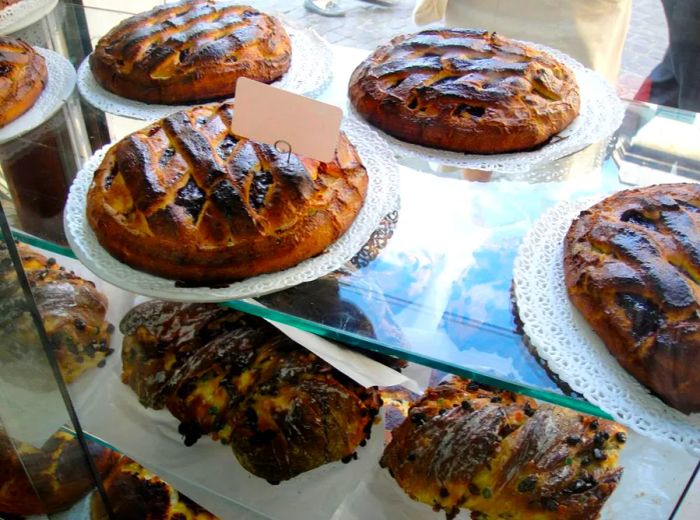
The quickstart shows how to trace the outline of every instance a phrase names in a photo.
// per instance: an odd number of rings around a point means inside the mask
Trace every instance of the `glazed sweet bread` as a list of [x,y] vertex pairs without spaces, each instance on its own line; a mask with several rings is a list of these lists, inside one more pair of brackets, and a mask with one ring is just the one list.
[[546,142],[569,125],[578,114],[580,102],[578,86],[574,74],[562,63],[549,54],[522,43],[489,32],[460,29],[431,29],[416,34],[399,36],[379,48],[356,68],[350,79],[349,96],[356,111],[374,126],[403,141],[445,150],[485,154],[500,153],[531,149]]
[[159,409],[165,407],[181,422],[179,430],[188,446],[194,444],[200,436],[207,435],[231,446],[238,461],[246,470],[275,484],[329,462],[351,458],[358,446],[367,439],[381,403],[377,388],[364,388],[350,380],[324,361],[292,341],[262,319],[212,304],[187,304],[152,301],[135,307],[124,319],[120,327],[124,335],[122,380],[134,390],[144,406]]
[[[94,487],[95,483],[86,465],[84,455],[77,440],[72,435],[62,431],[56,432],[40,449],[26,443],[10,439],[0,424],[0,495],[0,514],[27,515],[51,514],[67,509]],[[105,473],[114,465],[118,457],[115,453],[92,442],[88,442],[89,451],[99,473]]]
[[277,151],[273,147],[233,135],[230,129],[233,105],[226,103],[216,106],[204,106],[171,115],[125,138],[110,149],[96,173],[88,194],[87,218],[101,245],[116,258],[132,267],[164,277],[194,283],[225,282],[288,268],[323,251],[349,228],[363,205],[368,179],[357,152],[345,136],[341,135],[334,160],[328,163]]
[[[20,242],[17,247],[38,310],[42,318],[48,340],[66,383],[71,383],[90,368],[105,366],[106,358],[115,351],[109,346],[114,326],[105,320],[108,304],[106,297],[96,289],[94,283],[65,270],[54,258],[48,258]],[[8,256],[6,247],[3,243],[0,247],[0,258],[8,262],[0,274],[0,294],[2,298],[0,328],[5,339],[5,348],[0,349],[0,360],[7,363],[18,362],[22,365],[30,366],[38,355],[40,363],[45,363],[44,352],[38,348],[34,349],[38,341],[32,320]]]
[[597,518],[604,503],[615,489],[623,470],[616,466],[620,447],[627,441],[624,428],[612,422],[578,414],[570,410],[546,404],[538,406],[535,401],[512,392],[496,390],[464,379],[454,379],[430,389],[410,407],[407,419],[392,432],[392,439],[385,449],[381,463],[410,497],[445,512],[448,519],[454,518],[462,507],[471,510],[471,518],[482,520],[508,519],[513,520],[591,520]]
[[45,59],[28,44],[20,40],[0,35],[0,128],[15,120],[32,107],[43,91],[48,81],[48,74]]
[[686,413],[700,411],[700,276],[700,184],[666,184],[628,190],[617,193],[581,212],[568,230],[564,244],[564,265],[566,285],[570,299],[603,341],[611,353],[626,370],[668,404]]
[[91,70],[98,83],[107,90],[121,96],[149,103],[175,104],[234,97],[237,78],[244,77],[267,83],[277,80],[288,70],[291,62],[291,42],[284,28],[277,19],[248,6],[243,6],[231,1],[189,0],[157,7],[149,11],[126,19],[100,39],[90,59]]
[[[111,520],[218,520],[218,518],[178,491],[158,477],[127,457],[122,457],[116,466],[103,478],[103,487],[108,498],[114,516]],[[93,494],[91,502],[91,520],[109,520],[104,504],[98,494]]]

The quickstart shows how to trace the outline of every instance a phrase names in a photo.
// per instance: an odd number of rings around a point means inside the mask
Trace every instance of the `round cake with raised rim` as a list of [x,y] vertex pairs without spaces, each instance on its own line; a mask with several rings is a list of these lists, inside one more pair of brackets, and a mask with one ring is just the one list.
[[19,117],[32,107],[43,91],[48,81],[48,73],[44,58],[31,46],[23,41],[8,37],[0,36],[0,129]]
[[150,103],[176,104],[234,97],[237,78],[244,77],[267,83],[277,80],[288,70],[291,63],[291,41],[280,21],[251,7],[228,1],[196,0],[164,5],[126,19],[100,39],[90,59],[91,70],[97,82],[108,91],[124,97]]
[[490,32],[461,29],[433,29],[410,35],[397,36],[387,45],[380,47],[357,67],[350,80],[349,93],[352,104],[360,115],[373,125],[400,140],[429,147],[458,152],[488,154],[527,150],[541,145],[568,126],[578,114],[580,103],[579,89],[573,72],[558,59],[525,43],[512,40]]
[[96,172],[88,193],[87,218],[99,242],[110,254],[131,267],[163,277],[202,285],[227,282],[285,269],[322,252],[348,229],[363,206],[368,183],[367,173],[354,147],[342,132],[333,161],[326,163],[292,154],[278,152],[274,147],[236,136],[231,131],[232,103],[198,107],[169,116],[125,138],[110,149]]

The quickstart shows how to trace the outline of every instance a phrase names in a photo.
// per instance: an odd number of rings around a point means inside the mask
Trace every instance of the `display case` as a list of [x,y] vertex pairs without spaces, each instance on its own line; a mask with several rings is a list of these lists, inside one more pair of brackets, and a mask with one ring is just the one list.
[[[120,510],[121,493],[103,489],[102,480],[120,483],[110,470],[121,454],[140,464],[147,477],[157,475],[173,487],[220,518],[323,519],[439,518],[430,507],[410,500],[379,463],[392,432],[421,392],[453,375],[469,379],[485,392],[510,391],[546,408],[549,404],[625,425],[627,441],[619,459],[625,474],[601,513],[603,518],[693,518],[698,514],[696,474],[700,458],[700,422],[697,415],[670,409],[618,371],[605,372],[615,361],[601,345],[588,359],[575,350],[582,329],[572,305],[550,303],[551,271],[558,268],[560,233],[581,210],[622,189],[661,183],[697,182],[700,178],[697,150],[700,122],[696,113],[617,98],[601,78],[581,67],[585,122],[562,140],[516,156],[443,155],[406,146],[366,125],[348,102],[348,83],[354,68],[368,56],[368,50],[329,44],[307,25],[278,12],[300,49],[294,80],[280,86],[344,109],[343,130],[355,140],[361,156],[384,176],[380,217],[362,242],[329,273],[279,276],[250,298],[224,299],[225,287],[172,287],[165,293],[127,272],[101,277],[93,262],[81,262],[71,230],[86,213],[64,211],[74,179],[91,178],[97,152],[168,113],[167,109],[118,102],[93,85],[86,60],[101,36],[131,14],[73,1],[46,7],[36,21],[9,33],[64,58],[71,68],[60,76],[77,87],[57,91],[55,103],[34,122],[0,135],[3,325],[0,347],[0,446],[37,493],[40,504],[52,503],[33,459],[57,431],[75,444],[72,462],[85,483],[69,507],[48,508],[50,518],[90,518],[90,508],[107,518],[146,519],[146,509]],[[343,392],[353,393],[355,387],[381,387],[384,405],[378,416],[362,393],[365,434],[357,451],[290,478],[255,477],[245,465],[234,434],[221,425],[193,433],[184,419],[135,383],[124,367],[146,351],[138,327],[181,312],[147,302],[160,294],[165,300],[218,301],[203,308],[224,318],[304,346],[343,382]],[[179,499],[175,490],[166,495],[139,495],[142,502]],[[18,512],[4,509],[0,500],[0,518],[13,519]],[[62,284],[63,292],[46,289],[47,280]],[[218,405],[209,405],[210,416],[219,415]],[[87,327],[95,336],[84,342]]]

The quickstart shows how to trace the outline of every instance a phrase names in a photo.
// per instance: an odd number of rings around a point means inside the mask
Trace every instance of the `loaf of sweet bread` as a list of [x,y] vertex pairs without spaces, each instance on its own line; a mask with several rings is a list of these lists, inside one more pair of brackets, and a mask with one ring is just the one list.
[[620,447],[626,442],[625,429],[615,423],[578,414],[570,410],[546,404],[538,406],[535,401],[508,391],[495,390],[465,379],[455,378],[434,388],[429,388],[421,398],[410,407],[407,419],[392,432],[392,440],[386,447],[381,463],[410,497],[445,512],[448,519],[455,517],[461,508],[471,509],[473,519],[548,520],[591,520],[597,518],[606,500],[615,489],[623,470],[616,466]]
[[288,70],[291,62],[291,42],[283,26],[278,20],[251,7],[228,1],[202,0],[187,0],[155,7],[150,11],[127,18],[100,39],[90,59],[91,70],[98,83],[107,90],[121,96],[150,103],[175,104],[234,97],[237,78],[244,77],[267,83],[277,80]]
[[627,190],[614,194],[580,213],[567,232],[564,244],[564,265],[566,286],[571,300],[620,364],[638,380],[671,406],[687,413],[700,411],[700,262],[700,184],[666,184]]
[[204,434],[231,446],[237,459],[246,470],[271,482],[276,483],[329,462],[351,458],[358,446],[367,439],[381,403],[377,388],[365,388],[355,383],[309,351],[301,347],[262,319],[212,304],[187,304],[152,301],[136,306],[123,320],[120,327],[124,335],[122,380],[136,392],[142,404],[157,409],[165,407],[181,422],[179,429],[188,447]]
[[0,35],[0,128],[15,120],[32,107],[43,91],[48,81],[48,73],[44,58],[30,45],[20,40]]
[[416,34],[398,36],[386,45],[380,47],[355,69],[350,80],[349,96],[357,112],[374,126],[403,141],[451,151],[490,154],[530,149],[544,143],[569,125],[578,114],[580,102],[578,86],[573,72],[560,61],[549,54],[534,47],[490,32],[461,29],[429,29]]
[[293,154],[280,153],[273,147],[236,136],[231,131],[233,103],[225,103],[217,106],[204,106],[171,115],[125,138],[111,148],[96,173],[87,198],[87,218],[101,245],[116,258],[132,267],[164,277],[196,284],[220,283],[285,269],[322,252],[349,228],[363,205],[368,183],[367,173],[356,151],[344,134],[340,137],[334,160],[326,163]]

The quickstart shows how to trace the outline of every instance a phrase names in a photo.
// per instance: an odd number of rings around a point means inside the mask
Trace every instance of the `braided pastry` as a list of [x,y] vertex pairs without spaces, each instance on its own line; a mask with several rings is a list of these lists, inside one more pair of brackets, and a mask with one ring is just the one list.
[[191,0],[157,7],[124,20],[100,40],[90,59],[91,70],[98,83],[104,88],[121,96],[150,103],[174,104],[208,100],[234,96],[237,78],[244,77],[267,83],[277,80],[288,70],[291,62],[291,42],[285,30],[279,21],[248,6],[242,6],[230,1]]
[[[1,424],[0,427],[0,513],[19,515],[51,514],[67,509],[96,485],[86,465],[84,455],[76,438],[63,431],[57,432],[39,449],[27,443],[10,440]],[[89,451],[99,473],[104,473],[109,470],[119,457],[115,453],[92,442],[88,442]]]
[[667,184],[623,191],[609,197],[581,213],[571,226],[565,238],[564,249],[565,280],[570,298],[621,365],[637,379],[670,405],[686,413],[700,411],[700,273],[700,184]]
[[124,335],[122,380],[136,392],[142,404],[157,409],[165,407],[181,422],[179,430],[188,446],[194,444],[201,435],[209,435],[225,444],[231,444],[238,461],[248,471],[273,483],[289,479],[300,473],[333,461],[351,458],[358,445],[368,438],[381,401],[375,388],[362,388],[306,349],[302,348],[262,319],[211,304],[187,304],[153,301],[138,306],[125,317],[121,325]]
[[616,487],[623,470],[616,467],[620,445],[626,441],[625,429],[612,422],[578,414],[570,410],[546,404],[539,406],[529,398],[506,391],[497,390],[463,379],[456,378],[429,390],[409,410],[408,418],[395,430],[381,460],[398,483],[411,498],[445,511],[448,519],[456,517],[461,507],[471,509],[473,519],[545,520],[549,519],[590,520],[597,518],[604,503]]
[[[218,520],[218,518],[184,495],[180,493],[158,477],[127,457],[123,457],[103,480],[103,487],[108,498],[114,516],[113,520]],[[98,494],[94,494],[91,503],[91,520],[109,520],[102,501]]]
[[110,149],[96,173],[88,195],[87,215],[100,243],[115,257],[133,267],[161,276],[194,283],[224,282],[287,268],[320,253],[348,229],[363,205],[368,181],[366,171],[351,143],[341,134],[334,162],[324,163],[311,159],[277,152],[273,147],[234,136],[230,129],[233,104],[201,107],[171,115],[127,137]]
[[[23,244],[16,245],[52,350],[66,383],[71,383],[87,370],[105,365],[106,357],[114,352],[109,346],[113,326],[105,320],[108,304],[105,296],[96,290],[94,283],[65,270],[52,258],[47,258]],[[6,245],[0,246],[0,257],[8,260],[7,269],[0,273],[0,295],[3,301],[0,328],[6,340],[6,348],[0,349],[0,360],[9,363],[17,362],[30,367],[38,355],[41,359],[37,363],[45,362],[43,350],[27,348],[36,344],[36,332],[7,253]]]
[[528,45],[487,32],[461,29],[434,29],[394,38],[389,44],[381,47],[356,68],[350,80],[349,95],[356,110],[373,125],[404,141],[446,150],[487,154],[529,149],[541,144],[568,126],[579,112],[579,91],[573,73],[551,56]]
[[0,128],[13,121],[30,109],[43,91],[48,80],[48,74],[44,58],[31,46],[20,40],[0,35]]

